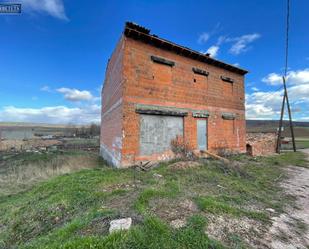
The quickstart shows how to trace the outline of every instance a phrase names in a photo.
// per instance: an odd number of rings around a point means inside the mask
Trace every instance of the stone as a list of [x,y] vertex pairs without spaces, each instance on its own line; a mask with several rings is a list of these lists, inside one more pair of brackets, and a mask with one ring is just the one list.
[[171,221],[170,225],[174,228],[176,228],[176,229],[184,227],[186,225],[186,221],[181,219],[178,219]]
[[156,178],[162,178],[163,176],[159,174],[155,173],[152,175]]
[[266,208],[265,210],[269,212],[274,213],[276,211],[274,209],[270,208]]
[[132,223],[132,219],[130,217],[128,218],[119,219],[115,220],[112,220],[110,223],[109,233],[111,233],[115,231],[123,230],[127,230],[131,227]]

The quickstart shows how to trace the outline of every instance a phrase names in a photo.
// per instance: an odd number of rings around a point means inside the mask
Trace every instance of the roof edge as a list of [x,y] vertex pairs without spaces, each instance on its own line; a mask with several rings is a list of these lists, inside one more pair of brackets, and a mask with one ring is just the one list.
[[167,40],[159,37],[153,34],[150,34],[150,30],[146,28],[135,23],[130,22],[126,22],[124,33],[125,36],[138,40],[140,40],[153,46],[155,46],[163,49],[172,51],[178,54],[212,65],[216,66],[241,75],[245,75],[249,72],[246,70],[213,58],[208,55],[209,54],[204,54],[194,50],[177,44]]

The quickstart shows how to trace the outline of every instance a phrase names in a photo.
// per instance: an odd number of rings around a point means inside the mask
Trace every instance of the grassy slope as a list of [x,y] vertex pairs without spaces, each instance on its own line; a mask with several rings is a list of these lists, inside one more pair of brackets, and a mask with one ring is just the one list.
[[61,152],[40,153],[31,153],[25,152],[16,154],[12,153],[4,153],[0,154],[0,196],[17,193],[26,189],[42,181],[61,174],[77,171],[81,169],[96,167],[100,162],[97,156],[88,152],[78,151],[71,151]]
[[[134,183],[134,173],[132,169],[117,170],[102,166],[97,168],[64,175],[48,180],[17,194],[0,196],[0,248],[136,248],[223,248],[223,246],[209,238],[204,232],[209,214],[222,215],[229,217],[247,217],[267,225],[269,221],[265,208],[274,208],[278,213],[282,212],[283,205],[292,198],[283,195],[276,182],[285,176],[283,169],[285,165],[293,164],[303,166],[305,162],[302,153],[290,153],[267,158],[252,159],[242,156],[233,159],[243,164],[234,163],[228,166],[214,161],[205,161],[201,167],[178,170],[170,168],[167,163],[150,172],[138,172]],[[159,207],[166,200],[170,203],[180,203],[184,200],[192,200],[198,205],[198,210],[186,215],[188,222],[186,227],[178,230],[171,228],[168,224],[171,218],[168,213],[163,215]],[[112,218],[132,216],[135,224],[130,231],[108,235],[108,224]],[[241,248],[246,244],[236,235],[232,234],[233,240],[223,241],[228,247]],[[152,175],[156,172],[164,177],[158,179]],[[163,211],[176,209],[171,204]],[[260,207],[258,211],[252,210],[252,206]]]

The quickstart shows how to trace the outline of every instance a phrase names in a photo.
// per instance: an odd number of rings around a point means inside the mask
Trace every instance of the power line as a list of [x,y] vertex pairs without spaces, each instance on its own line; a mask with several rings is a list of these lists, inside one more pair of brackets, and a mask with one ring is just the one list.
[[289,43],[289,34],[290,18],[290,0],[287,0],[287,9],[286,26],[286,33],[285,50],[285,65],[284,74],[285,78],[287,76],[288,62]]

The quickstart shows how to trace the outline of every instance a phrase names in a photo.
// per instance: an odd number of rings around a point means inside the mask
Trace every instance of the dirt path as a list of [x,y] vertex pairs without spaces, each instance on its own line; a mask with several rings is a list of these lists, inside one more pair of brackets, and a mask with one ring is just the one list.
[[[309,248],[309,169],[300,167],[292,166],[288,168],[289,179],[283,182],[282,185],[286,190],[287,193],[297,198],[294,207],[290,208],[284,213],[277,217],[272,218],[273,222],[266,239],[268,245],[272,248],[300,249],[304,248],[305,249]],[[307,154],[309,160],[309,149],[301,150]]]

